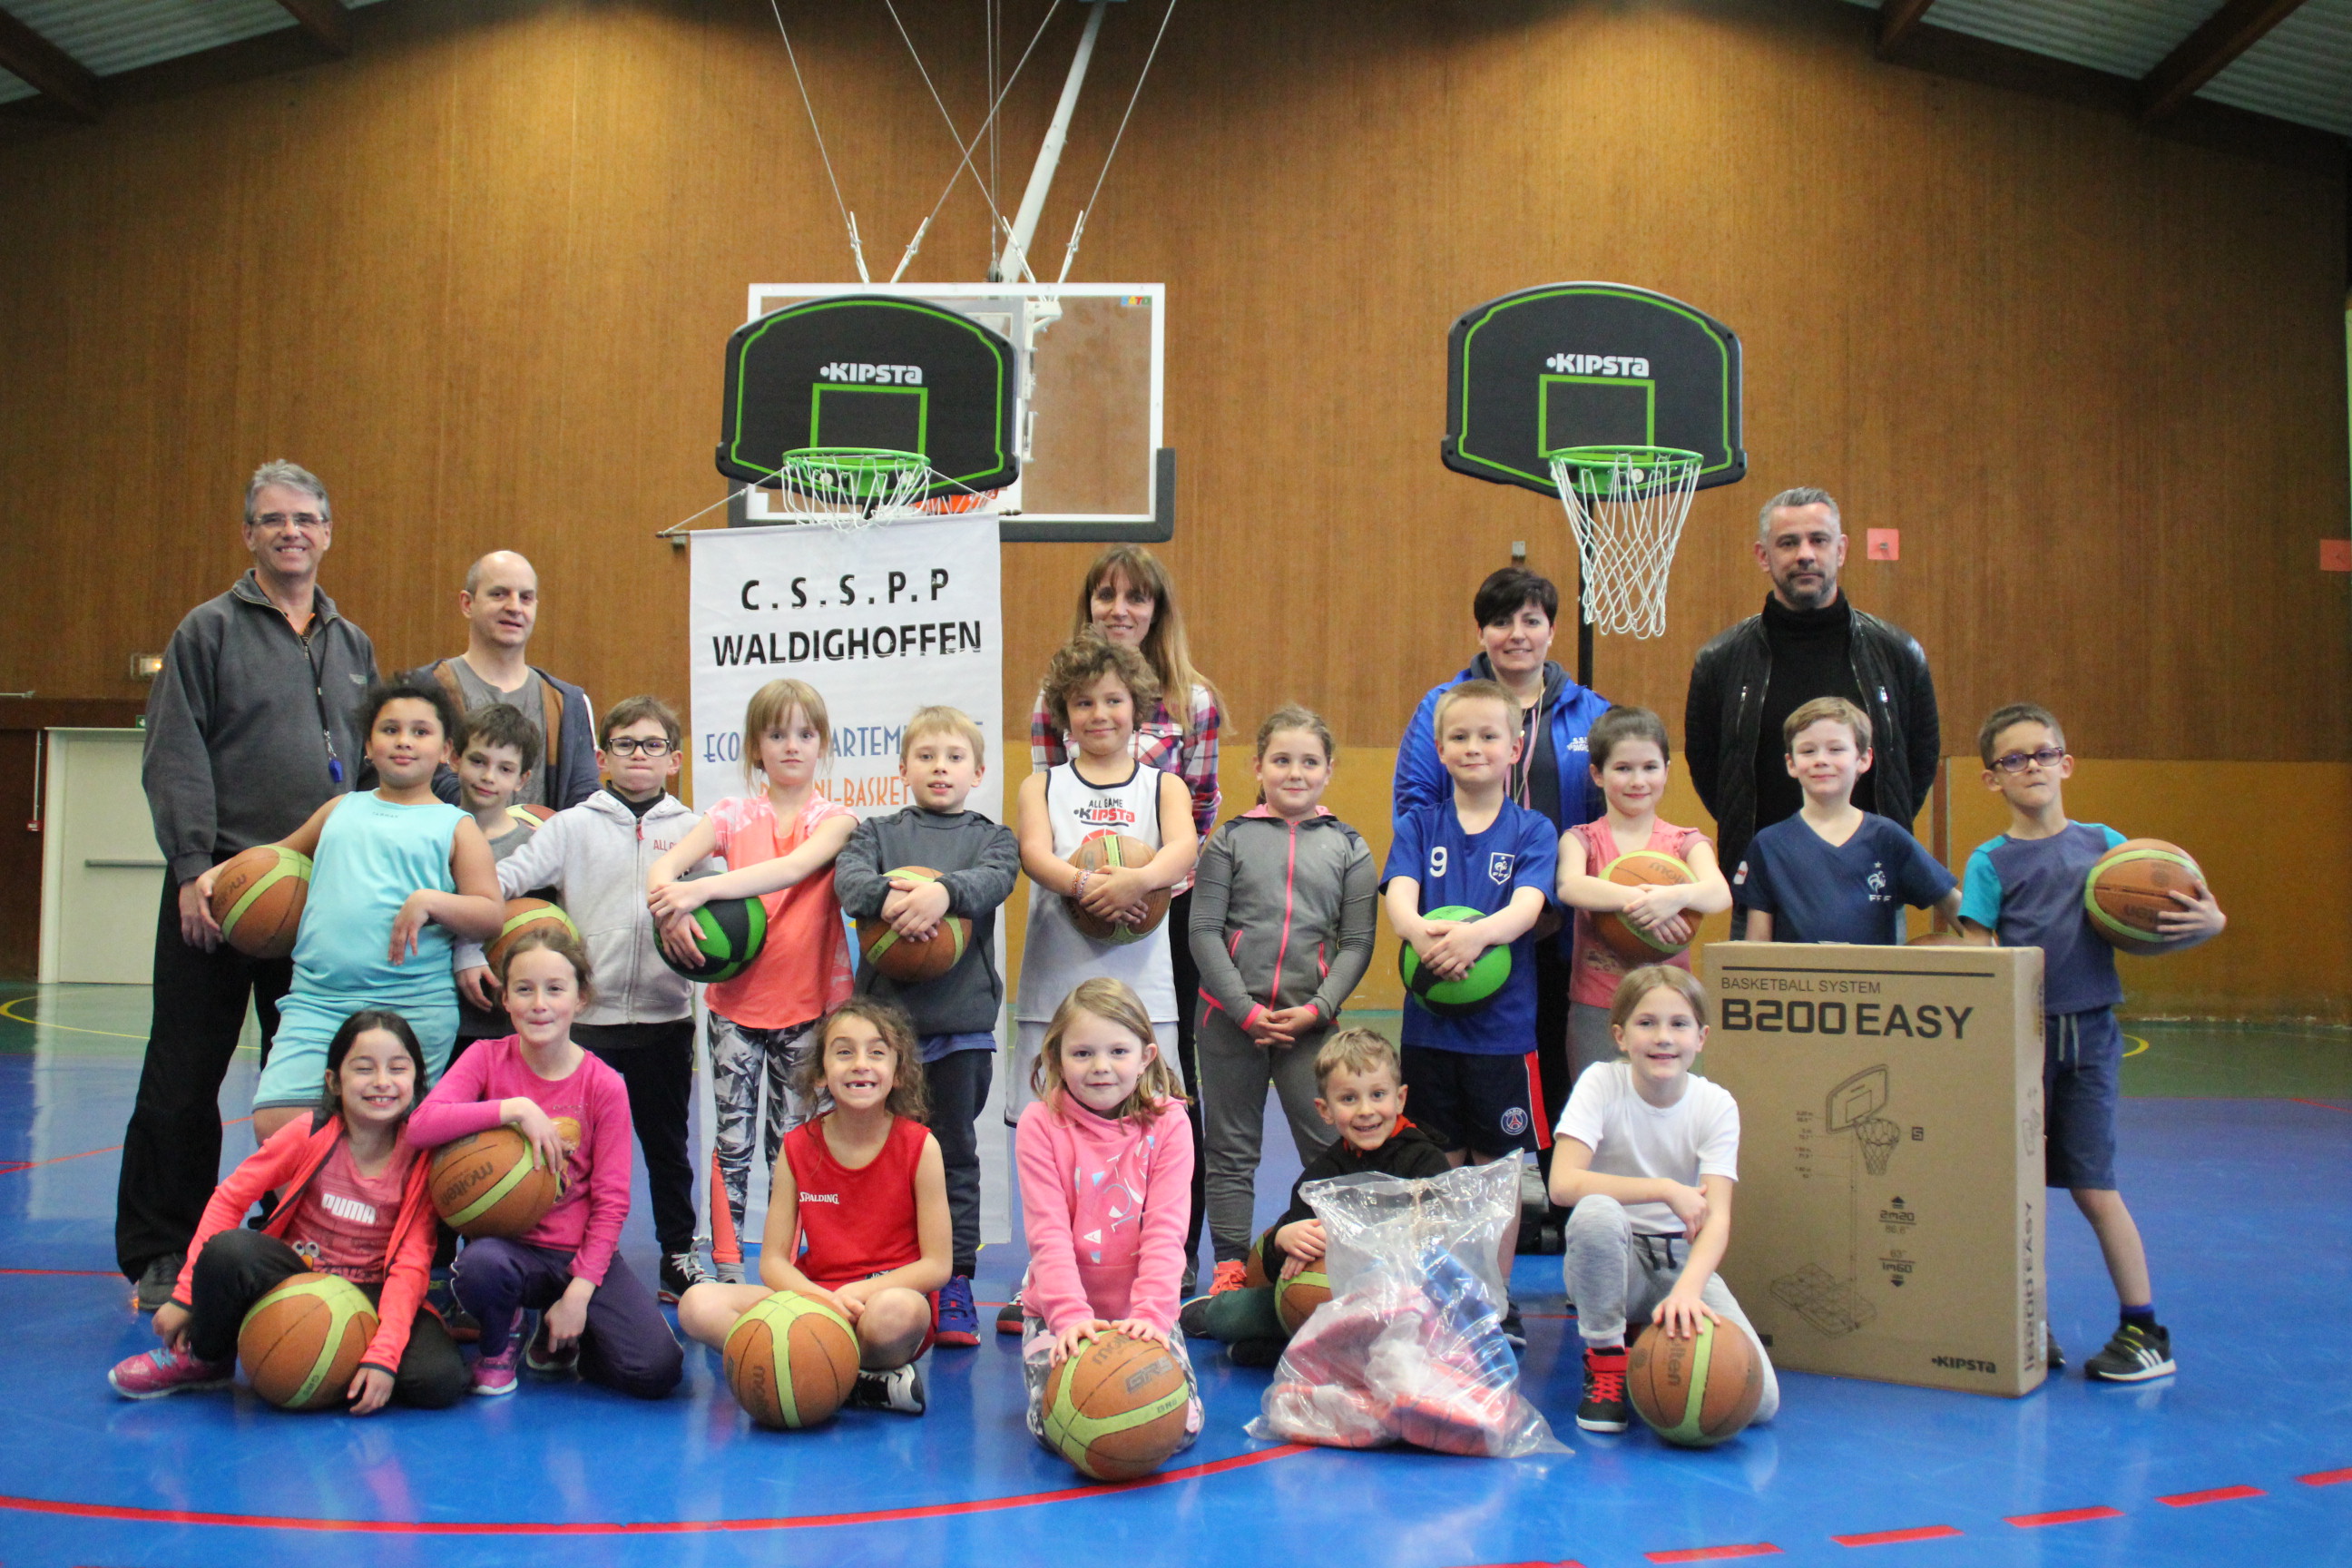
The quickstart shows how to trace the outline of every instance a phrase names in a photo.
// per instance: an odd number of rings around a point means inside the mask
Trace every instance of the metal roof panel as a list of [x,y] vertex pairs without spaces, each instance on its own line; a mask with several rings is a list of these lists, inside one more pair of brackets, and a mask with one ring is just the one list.
[[[4,0],[8,13],[97,75],[103,77],[295,26],[293,16],[276,0]],[[14,76],[0,71],[0,102],[32,96],[34,89]],[[344,0],[351,7],[371,4],[375,0]]]
[[2309,0],[2200,90],[2200,96],[2250,110],[2352,136],[2352,0]]

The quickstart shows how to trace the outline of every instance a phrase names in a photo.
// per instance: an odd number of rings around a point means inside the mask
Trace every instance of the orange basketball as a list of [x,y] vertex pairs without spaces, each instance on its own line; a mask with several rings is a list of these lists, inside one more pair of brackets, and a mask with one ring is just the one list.
[[[930,938],[919,942],[903,938],[881,918],[861,919],[856,927],[862,960],[884,975],[903,984],[915,984],[939,977],[958,963],[971,943],[971,921],[962,917],[945,916]],[[936,883],[941,875],[929,868],[909,866],[885,872],[886,879],[907,879]]]
[[2180,940],[2167,940],[2158,934],[2158,915],[2181,908],[2169,895],[2174,890],[2194,895],[2204,882],[2200,868],[2184,850],[2161,839],[2142,838],[2125,841],[2101,857],[2086,876],[2084,909],[2095,931],[2121,952],[2142,955],[2160,955],[2184,945]]
[[308,857],[273,844],[256,847],[233,857],[217,869],[210,901],[211,911],[231,947],[248,957],[272,959],[289,957],[294,948],[313,866]]
[[729,1385],[738,1401],[758,1424],[777,1429],[799,1429],[830,1418],[847,1399],[855,1384],[860,1360],[859,1344],[848,1321],[830,1307],[802,1292],[777,1291],[747,1310],[730,1330],[724,1347],[724,1369]]
[[570,933],[575,940],[580,936],[575,924],[564,910],[546,900],[526,897],[507,900],[500,932],[489,942],[485,951],[486,960],[496,973],[509,950],[522,934],[535,928],[559,928]]
[[360,1288],[338,1277],[318,1272],[292,1275],[262,1297],[247,1312],[238,1334],[238,1358],[256,1393],[269,1404],[287,1410],[311,1411],[341,1407],[378,1327],[378,1316]]
[[[1087,837],[1071,856],[1068,864],[1083,871],[1139,867],[1150,862],[1158,853],[1137,838],[1105,831]],[[1093,940],[1116,943],[1132,942],[1155,931],[1164,918],[1170,900],[1170,893],[1163,888],[1146,895],[1146,915],[1139,924],[1129,925],[1103,921],[1082,908],[1075,899],[1065,900],[1079,930]]]
[[[1629,888],[1688,885],[1696,880],[1696,874],[1683,859],[1660,851],[1642,850],[1618,858],[1599,873],[1603,880]],[[1688,944],[1668,944],[1653,938],[1613,911],[1594,912],[1591,923],[1605,945],[1630,964],[1646,964],[1679,952]]]
[[1125,1480],[1150,1474],[1181,1448],[1186,1437],[1191,1385],[1182,1364],[1168,1347],[1118,1332],[1107,1332],[1088,1341],[1050,1373],[1044,1392],[1044,1424],[1045,1439],[1083,1474],[1098,1480]]
[[1276,1303],[1278,1318],[1287,1331],[1295,1335],[1315,1310],[1330,1300],[1332,1295],[1327,1275],[1319,1268],[1303,1271],[1280,1284],[1277,1289]]
[[1626,1394],[1643,1421],[1672,1444],[1696,1447],[1711,1447],[1738,1434],[1754,1417],[1762,1395],[1762,1371],[1756,1349],[1746,1333],[1731,1323],[1703,1322],[1697,1334],[1686,1339],[1671,1338],[1656,1324],[1643,1330],[1627,1358]]
[[508,810],[509,817],[520,825],[534,832],[555,814],[551,809],[540,804],[509,804]]
[[534,1168],[530,1143],[514,1128],[499,1126],[450,1142],[435,1152],[429,1173],[429,1194],[440,1217],[467,1238],[520,1237],[530,1230],[550,1211],[561,1191],[561,1172]]

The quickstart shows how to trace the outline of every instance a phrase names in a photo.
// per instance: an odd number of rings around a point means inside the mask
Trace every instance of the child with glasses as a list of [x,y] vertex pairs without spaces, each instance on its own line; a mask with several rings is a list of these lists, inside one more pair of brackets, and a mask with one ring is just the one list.
[[[1969,934],[2043,952],[2045,1178],[2048,1185],[2066,1187],[2097,1237],[2119,1300],[2120,1323],[2105,1347],[2084,1363],[2086,1377],[2137,1383],[2175,1373],[2168,1330],[2157,1321],[2144,1245],[2116,1184],[2115,1157],[2122,1036],[2113,1010],[2123,995],[2111,946],[2092,931],[2084,908],[2084,887],[2091,866],[2126,837],[2105,825],[2071,822],[2063,813],[2063,784],[2074,769],[2056,718],[2042,707],[2020,702],[1995,710],[1979,732],[1985,786],[2003,795],[2011,816],[2008,831],[1979,847],[1969,859],[1959,917]],[[2174,892],[2179,907],[2158,917],[2160,934],[2193,946],[2220,933],[2227,921],[2208,889],[2200,885],[2194,895]],[[2053,1335],[2045,1341],[2050,1367],[2063,1366],[2063,1353]]]

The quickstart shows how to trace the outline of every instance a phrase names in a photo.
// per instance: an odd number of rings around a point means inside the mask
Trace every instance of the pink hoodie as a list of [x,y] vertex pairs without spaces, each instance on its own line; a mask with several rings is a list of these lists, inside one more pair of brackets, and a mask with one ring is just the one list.
[[1188,1119],[1172,1102],[1146,1124],[1101,1116],[1063,1094],[1054,1103],[1034,1102],[1021,1113],[1015,1148],[1030,1264],[1022,1299],[1055,1333],[1087,1320],[1139,1319],[1166,1332],[1176,1320],[1194,1152]]

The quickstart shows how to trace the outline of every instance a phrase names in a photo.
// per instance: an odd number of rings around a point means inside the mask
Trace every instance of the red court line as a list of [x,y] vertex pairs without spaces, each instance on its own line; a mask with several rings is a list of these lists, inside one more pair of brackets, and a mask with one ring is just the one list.
[[1947,1524],[1932,1526],[1832,1536],[1833,1542],[1844,1547],[1863,1547],[1901,1543],[1960,1536],[1964,1532]]
[[1769,1542],[1751,1543],[1646,1552],[1645,1558],[1654,1563],[1673,1564],[1781,1554],[1781,1549]]
[[0,1276],[84,1277],[105,1278],[120,1278],[120,1274],[112,1270],[86,1270],[0,1268]]
[[2314,1473],[2296,1478],[2303,1484],[2313,1486],[2326,1486],[2352,1482],[2352,1468]]
[[2263,1489],[2247,1484],[2162,1496],[2155,1500],[2168,1507],[2183,1508],[2229,1500],[2235,1500],[2266,1495]]
[[[0,1165],[0,1175],[17,1173],[21,1172],[79,1160],[110,1152],[121,1152],[122,1145],[113,1145],[37,1161],[7,1163]],[[225,1128],[246,1124],[253,1119],[248,1115],[222,1123]]]
[[2346,1114],[2352,1114],[2352,1108],[2323,1101],[2294,1097],[2288,1097],[2292,1102],[2321,1109],[2328,1110]]
[[2123,1510],[2111,1507],[2093,1507],[2008,1517],[2005,1521],[2019,1528],[2032,1528],[2105,1520],[2123,1517]]
[[847,1513],[709,1521],[424,1521],[344,1520],[229,1513],[69,1502],[0,1495],[0,1509],[50,1515],[142,1522],[383,1535],[472,1536],[486,1535],[638,1536],[773,1531],[883,1523],[975,1514],[1090,1499],[1186,1481],[1312,1451],[1307,1445],[1292,1444],[1181,1468],[1128,1482],[1085,1486],[1000,1498]]

